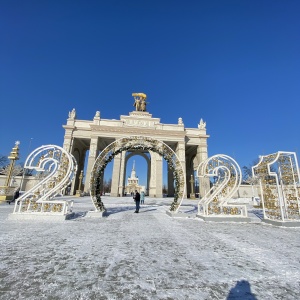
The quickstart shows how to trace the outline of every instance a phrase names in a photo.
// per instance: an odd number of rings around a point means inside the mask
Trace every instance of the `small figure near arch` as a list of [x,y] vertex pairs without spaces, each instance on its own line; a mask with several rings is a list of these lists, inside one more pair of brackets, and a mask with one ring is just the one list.
[[135,192],[134,199],[136,206],[136,208],[135,213],[139,213],[140,203],[140,194],[136,189]]

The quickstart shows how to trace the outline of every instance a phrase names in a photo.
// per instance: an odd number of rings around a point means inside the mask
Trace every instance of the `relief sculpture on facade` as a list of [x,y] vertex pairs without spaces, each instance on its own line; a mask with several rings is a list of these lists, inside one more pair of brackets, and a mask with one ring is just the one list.
[[135,126],[148,127],[152,127],[154,126],[154,122],[149,121],[145,120],[131,120],[129,119],[125,121],[126,123],[126,125]]

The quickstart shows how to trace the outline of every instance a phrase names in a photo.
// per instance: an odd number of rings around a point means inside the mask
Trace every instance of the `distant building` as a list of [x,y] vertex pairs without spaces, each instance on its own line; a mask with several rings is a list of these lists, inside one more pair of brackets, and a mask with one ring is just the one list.
[[131,172],[131,176],[127,178],[127,184],[125,187],[124,193],[129,194],[131,194],[135,192],[136,189],[139,193],[142,191],[146,192],[145,191],[145,186],[140,186],[139,183],[139,179],[136,175],[135,166],[135,160],[133,163],[133,167]]

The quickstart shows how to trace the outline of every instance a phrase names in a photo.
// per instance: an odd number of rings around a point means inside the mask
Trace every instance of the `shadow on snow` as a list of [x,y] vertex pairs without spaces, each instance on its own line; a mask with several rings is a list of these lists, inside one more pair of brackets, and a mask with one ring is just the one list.
[[230,290],[226,300],[257,300],[257,299],[253,293],[251,291],[250,284],[249,282],[245,280],[240,280],[242,281],[238,281],[234,287]]

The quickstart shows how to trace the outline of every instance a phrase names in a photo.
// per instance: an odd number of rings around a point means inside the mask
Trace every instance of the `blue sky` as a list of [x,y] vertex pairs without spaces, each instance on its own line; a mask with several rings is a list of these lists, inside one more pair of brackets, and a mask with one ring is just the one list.
[[8,155],[16,140],[20,140],[21,161],[25,161],[28,151],[45,144],[62,145],[64,134],[62,125],[66,123],[68,113],[74,106],[79,119],[92,119],[98,109],[103,119],[117,119],[133,110],[131,92],[145,92],[150,103],[146,109],[155,117],[159,117],[163,123],[176,123],[181,116],[186,127],[196,127],[202,117],[207,124],[209,156],[220,153],[232,156],[241,166],[249,164],[260,155],[280,151],[300,151],[299,131],[300,59],[300,1],[296,0],[202,1],[178,1],[174,0],[130,1],[7,1],[0,2],[0,95],[1,99],[0,138],[0,154]]

